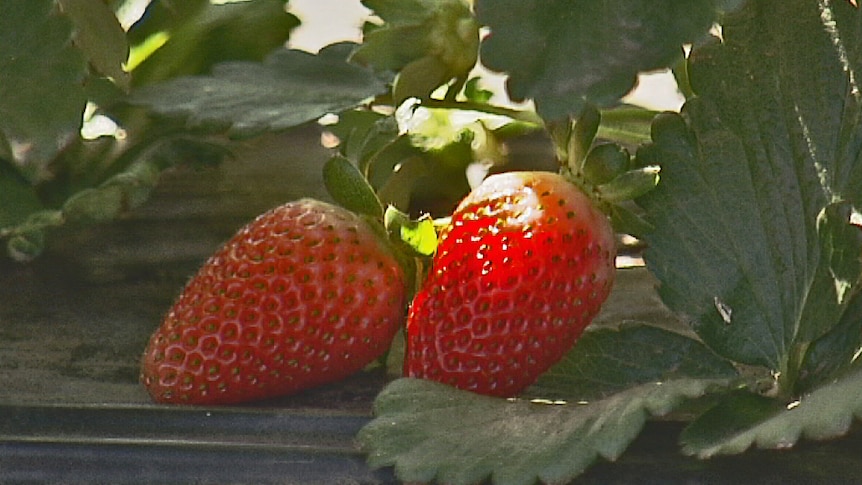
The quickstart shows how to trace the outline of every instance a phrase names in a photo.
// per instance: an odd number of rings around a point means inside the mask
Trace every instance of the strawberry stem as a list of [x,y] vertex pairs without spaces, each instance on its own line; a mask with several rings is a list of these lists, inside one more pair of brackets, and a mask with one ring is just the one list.
[[777,377],[778,391],[778,398],[786,402],[790,402],[797,397],[797,391],[796,387],[802,365],[808,350],[810,342],[803,342],[793,346],[783,364],[780,372]]
[[448,99],[437,99],[429,98],[422,100],[422,106],[429,108],[451,109],[482,112],[494,115],[499,115],[508,117],[514,120],[538,126],[544,126],[544,121],[535,112],[528,110],[521,110],[467,100],[459,101]]

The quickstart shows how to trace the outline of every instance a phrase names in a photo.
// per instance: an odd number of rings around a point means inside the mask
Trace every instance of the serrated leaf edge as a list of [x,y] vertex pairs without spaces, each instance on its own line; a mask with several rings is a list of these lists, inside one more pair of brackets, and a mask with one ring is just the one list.
[[[564,406],[549,405],[545,406],[522,400],[506,401],[500,399],[452,389],[442,384],[408,378],[401,378],[388,385],[375,400],[375,418],[360,431],[357,437],[360,448],[368,454],[368,463],[371,468],[394,467],[396,476],[405,481],[429,482],[436,480],[442,483],[461,484],[472,483],[490,478],[493,483],[511,485],[530,484],[536,482],[564,483],[583,473],[599,456],[612,462],[619,457],[640,432],[648,417],[666,415],[685,400],[699,397],[715,389],[725,389],[732,381],[727,379],[682,379],[671,381],[678,387],[668,395],[657,390],[669,383],[653,382],[634,387],[605,399],[586,404],[571,403]],[[513,411],[500,414],[516,414],[517,409],[504,406],[536,406],[535,413],[558,413],[557,421],[573,423],[576,429],[584,430],[584,440],[562,444],[567,446],[553,462],[536,465],[540,470],[505,470],[500,467],[489,470],[446,470],[446,464],[436,464],[421,460],[421,467],[410,455],[411,450],[386,450],[374,445],[374,441],[384,439],[391,433],[419,435],[411,452],[422,450],[433,437],[414,427],[424,419],[415,409],[428,400],[427,393],[446,392],[454,393],[449,406],[438,400],[435,412],[455,413],[458,407],[471,404],[460,399],[473,400],[476,404],[488,400],[495,401],[502,411]],[[573,411],[582,406],[601,406],[612,411],[594,417]],[[614,429],[621,430],[619,438],[612,438],[605,442],[598,441],[609,431]],[[630,394],[647,393],[639,399]],[[500,440],[511,439],[511,436],[499,436]],[[539,461],[547,457],[535,456]]]
[[[682,453],[704,459],[720,455],[739,454],[754,446],[764,449],[786,449],[795,446],[800,439],[823,440],[840,437],[848,432],[855,418],[862,420],[862,366],[856,364],[855,371],[788,404],[785,410],[774,416],[715,445],[698,448],[682,442]],[[834,402],[838,399],[854,403],[854,407],[833,409],[829,404]],[[768,431],[776,428],[784,431],[778,436],[769,436]],[[804,419],[807,411],[815,418]]]

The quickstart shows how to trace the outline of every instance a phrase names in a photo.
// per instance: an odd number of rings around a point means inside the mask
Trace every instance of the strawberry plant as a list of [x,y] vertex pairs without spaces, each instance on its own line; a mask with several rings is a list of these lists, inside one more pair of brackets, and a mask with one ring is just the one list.
[[[370,13],[358,42],[336,42],[315,53],[283,47],[300,19],[285,11],[285,2],[23,0],[0,2],[0,235],[9,256],[23,263],[39,256],[64,224],[107,223],[146,201],[161,172],[181,163],[209,166],[227,162],[236,140],[317,123],[331,142],[332,158],[319,168],[333,202],[287,202],[285,211],[304,203],[337,223],[300,229],[277,209],[245,228],[205,265],[170,310],[145,359],[144,380],[159,400],[220,403],[293,392],[353,373],[388,350],[389,367],[406,370],[381,391],[357,440],[372,467],[389,466],[405,482],[530,484],[569,482],[598,460],[618,459],[653,416],[686,421],[679,440],[682,453],[703,458],[842,436],[862,414],[862,94],[862,16],[854,2],[843,0],[617,0],[601,2],[508,0],[363,0]],[[269,312],[273,272],[294,264],[308,272],[330,255],[343,262],[308,276],[325,293],[327,275],[361,272],[387,282],[372,300],[390,305],[358,315],[341,306],[287,305],[316,340],[299,344],[307,356],[267,351],[266,346],[301,340],[297,333],[277,341],[264,327],[286,316]],[[612,263],[622,237],[635,240],[669,315],[588,326],[617,278]],[[624,101],[643,72],[670,69],[686,103],[678,110],[659,113]],[[268,221],[303,240],[330,241],[318,233],[353,228],[362,249],[323,242],[322,253],[274,236]],[[337,341],[342,319],[373,317],[386,324],[373,333],[347,332],[357,346],[346,349]],[[507,154],[523,139],[540,140],[547,160],[516,161]],[[87,135],[96,118],[120,127],[110,134]],[[292,252],[276,258],[247,251],[271,248]],[[264,383],[263,373],[299,383],[294,385]],[[378,262],[362,270],[352,265],[364,254]],[[244,306],[225,315],[233,291]],[[347,355],[350,364],[330,366],[327,358]],[[219,322],[204,323],[208,309],[218,309]],[[303,282],[285,277],[284,291]],[[347,285],[330,287],[338,296],[350,291]],[[222,388],[231,398],[208,400]],[[405,338],[392,337],[403,319]]]

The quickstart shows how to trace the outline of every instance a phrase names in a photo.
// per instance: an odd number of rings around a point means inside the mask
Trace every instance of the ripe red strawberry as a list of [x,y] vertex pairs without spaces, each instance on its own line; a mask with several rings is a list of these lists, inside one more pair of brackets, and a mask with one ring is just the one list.
[[214,254],[191,280],[151,338],[143,358],[141,380],[155,401],[175,403],[226,404],[284,395],[346,377],[359,370],[384,353],[404,318],[405,302],[404,274],[392,252],[366,221],[342,208],[305,198],[271,210],[247,225]]
[[511,172],[490,176],[461,202],[452,216],[451,223],[443,230],[430,273],[415,297],[408,315],[405,375],[430,379],[484,394],[509,397],[516,395],[536,380],[539,375],[563,357],[597,313],[610,291],[614,276],[615,245],[614,234],[605,215],[595,208],[586,195],[560,175],[543,172]]

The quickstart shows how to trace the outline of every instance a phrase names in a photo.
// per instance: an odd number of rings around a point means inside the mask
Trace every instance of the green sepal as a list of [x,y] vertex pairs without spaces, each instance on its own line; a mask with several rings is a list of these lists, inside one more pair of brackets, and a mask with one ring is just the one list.
[[617,203],[627,200],[632,200],[645,194],[657,186],[660,178],[659,173],[661,169],[657,166],[649,166],[628,171],[618,176],[611,181],[605,184],[600,185],[596,188],[604,202]]
[[639,239],[641,239],[647,234],[654,230],[654,226],[645,219],[637,212],[626,204],[614,204],[609,207],[608,214],[615,233],[622,234],[627,234]]
[[82,222],[91,223],[105,222],[116,218],[123,209],[123,190],[118,184],[97,188],[87,188],[70,197],[64,204],[62,209],[67,220],[71,222]]
[[19,262],[28,262],[34,259],[40,255],[44,249],[44,231],[40,229],[35,229],[14,235],[7,242],[7,252],[12,260]]
[[403,242],[420,256],[432,256],[436,250],[437,244],[437,235],[434,222],[430,217],[424,216],[417,219],[411,219],[409,215],[390,205],[386,209],[384,217],[384,223],[387,231],[397,239]]
[[628,151],[623,147],[615,143],[603,143],[592,148],[583,163],[583,167],[582,171],[584,176],[589,183],[599,185],[608,183],[624,173],[630,168],[631,162],[631,157]]
[[602,139],[613,140],[628,146],[640,146],[651,141],[650,135],[652,121],[659,113],[655,111],[639,107],[622,106],[602,111],[602,119],[596,137]]
[[20,224],[7,228],[0,229],[0,236],[7,237],[7,253],[12,260],[19,262],[30,262],[41,254],[45,246],[45,231],[49,228],[62,225],[65,221],[63,213],[58,210],[39,210],[32,213]]
[[360,171],[365,171],[368,160],[398,137],[398,127],[394,118],[374,111],[368,111],[357,109],[351,109],[339,113],[339,121],[325,128],[339,138],[338,152],[348,159],[355,161]]
[[[134,163],[125,170],[111,177],[97,187],[83,189],[70,197],[63,203],[62,212],[66,220],[73,222],[106,222],[114,219],[122,213],[140,206],[148,199],[152,190],[156,186],[161,170],[169,163],[159,157],[163,154],[156,152],[146,158]],[[181,146],[168,146],[168,148],[185,148]]]
[[567,153],[568,167],[575,173],[581,173],[602,120],[602,116],[598,109],[592,104],[586,104],[579,117],[576,119],[567,143]]
[[328,192],[339,205],[355,213],[367,215],[377,219],[383,219],[383,208],[373,189],[361,172],[346,158],[340,155],[335,155],[324,164],[323,171],[323,180]]
[[364,0],[363,4],[384,21],[383,25],[366,29],[363,43],[351,56],[350,60],[359,64],[373,66],[377,69],[400,72],[402,87],[398,88],[396,83],[395,98],[401,100],[411,96],[424,97],[437,87],[453,79],[459,79],[464,82],[477,61],[479,45],[479,25],[475,20],[469,4],[462,0]]

